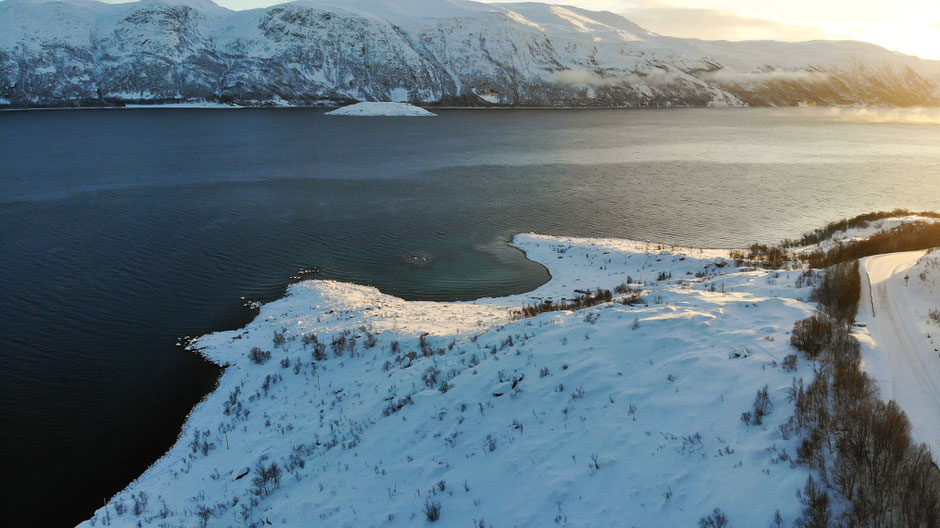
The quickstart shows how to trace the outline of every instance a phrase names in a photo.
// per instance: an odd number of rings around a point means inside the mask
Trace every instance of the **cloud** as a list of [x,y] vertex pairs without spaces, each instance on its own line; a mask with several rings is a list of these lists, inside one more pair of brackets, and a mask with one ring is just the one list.
[[595,73],[583,70],[567,69],[554,72],[548,75],[548,80],[559,84],[570,85],[579,85],[600,86],[610,84],[614,79],[607,79]]
[[632,85],[645,84],[649,86],[667,86],[674,83],[682,76],[680,73],[661,70],[655,70],[647,74],[638,74],[634,73],[618,76],[602,76],[596,73],[583,70],[567,69],[553,72],[547,76],[547,81],[565,85],[583,85],[595,87],[617,85]]

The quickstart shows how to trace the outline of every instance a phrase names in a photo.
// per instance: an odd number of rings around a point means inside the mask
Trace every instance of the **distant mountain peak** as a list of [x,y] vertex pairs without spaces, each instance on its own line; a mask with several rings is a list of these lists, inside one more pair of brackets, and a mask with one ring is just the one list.
[[[737,43],[666,37],[651,32],[617,14],[567,6],[531,3],[490,4],[465,0],[305,0],[259,9],[233,12],[208,0],[146,0],[122,4],[107,4],[91,0],[7,0],[0,3],[0,106],[61,106],[192,101],[211,101],[253,105],[276,104],[332,104],[357,101],[389,101],[447,105],[579,106],[624,106],[628,107],[829,104],[931,105],[940,103],[940,63],[894,53],[871,44],[845,41],[782,42],[760,41]],[[185,6],[199,16],[163,11],[147,14],[159,6]]]

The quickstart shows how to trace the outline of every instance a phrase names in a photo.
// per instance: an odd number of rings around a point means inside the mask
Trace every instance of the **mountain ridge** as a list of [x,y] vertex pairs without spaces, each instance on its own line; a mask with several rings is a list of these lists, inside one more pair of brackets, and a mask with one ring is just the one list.
[[466,1],[300,0],[264,8],[234,11],[207,0],[149,0],[111,5],[96,0],[6,0],[0,3],[0,107],[111,106],[206,101],[252,106],[283,105],[333,105],[361,101],[392,101],[434,106],[586,106],[617,107],[843,105],[940,105],[940,63],[889,51],[873,44],[851,41],[813,41],[794,43],[771,41],[727,42],[669,37],[650,32],[615,13],[536,3],[494,4]]

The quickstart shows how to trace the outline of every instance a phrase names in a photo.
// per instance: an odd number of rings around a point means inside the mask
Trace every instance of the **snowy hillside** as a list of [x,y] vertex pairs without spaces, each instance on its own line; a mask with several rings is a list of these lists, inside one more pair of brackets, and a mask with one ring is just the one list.
[[[812,306],[803,302],[812,289],[800,279],[801,272],[738,269],[721,258],[727,251],[671,248],[625,241],[518,235],[513,243],[550,269],[552,280],[529,294],[451,303],[403,301],[369,287],[328,281],[295,283],[284,299],[265,305],[247,328],[204,336],[194,344],[209,359],[228,366],[216,391],[193,411],[175,447],[82,526],[311,526],[421,526],[439,514],[441,526],[695,526],[699,518],[720,507],[736,526],[768,526],[777,509],[788,526],[801,512],[795,492],[804,482],[809,470],[792,462],[799,439],[777,429],[793,413],[786,392],[794,376],[811,378],[813,365],[800,359],[785,368],[792,322],[811,314]],[[613,289],[613,300],[579,311],[553,311],[522,320],[511,316],[512,310],[550,298],[557,302],[596,287]],[[766,385],[771,409],[758,426],[743,423],[741,417]]]
[[649,32],[616,14],[536,3],[488,4],[459,0],[306,0],[246,11],[230,11],[205,0],[152,0],[110,5],[90,0],[6,0],[0,3],[0,105],[13,107],[171,103],[201,101],[245,105],[303,105],[366,101],[386,101],[444,105],[606,106],[713,106],[823,104],[927,105],[940,103],[940,63],[897,54],[873,45],[856,42],[712,42],[664,37]]

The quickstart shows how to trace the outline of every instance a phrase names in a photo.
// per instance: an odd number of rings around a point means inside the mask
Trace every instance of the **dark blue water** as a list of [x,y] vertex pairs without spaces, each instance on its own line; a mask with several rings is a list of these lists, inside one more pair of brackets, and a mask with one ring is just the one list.
[[[241,326],[252,316],[244,300],[274,300],[300,269],[320,268],[319,277],[367,283],[408,299],[463,299],[528,291],[548,279],[545,270],[505,244],[515,232],[622,237],[721,248],[794,236],[835,218],[890,207],[940,211],[940,126],[843,122],[824,112],[755,110],[593,111],[444,111],[434,119],[368,119],[324,117],[321,110],[159,110],[0,112],[0,462],[4,475],[0,499],[6,522],[45,525],[74,525],[144,470],[172,443],[187,412],[214,385],[217,369],[174,346],[179,337]],[[408,255],[427,257],[418,265]]]

